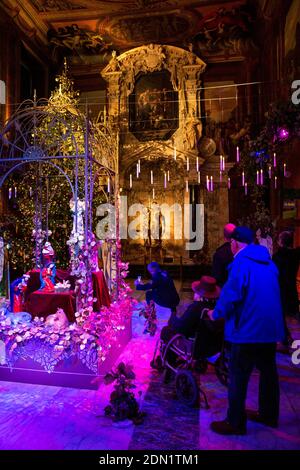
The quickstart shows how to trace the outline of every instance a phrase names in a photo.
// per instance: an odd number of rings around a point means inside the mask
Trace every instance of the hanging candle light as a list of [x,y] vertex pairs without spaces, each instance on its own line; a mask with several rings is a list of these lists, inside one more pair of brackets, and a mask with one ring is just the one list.
[[275,189],[277,189],[278,183],[278,178],[279,177],[275,176],[274,181],[274,185]]
[[273,157],[273,167],[276,168],[277,166],[277,159],[276,152],[274,152]]
[[29,192],[30,197],[32,197],[33,193],[32,187],[30,185]]
[[169,183],[170,179],[170,172],[168,169],[167,174],[167,180]]
[[137,162],[136,169],[136,177],[139,178],[139,165]]
[[272,177],[272,167],[270,164],[268,167],[268,174],[270,180]]
[[207,191],[210,191],[210,188],[209,177],[210,176],[206,175],[206,185]]
[[186,180],[186,192],[189,192],[189,189],[188,180]]
[[155,199],[155,188],[153,188],[152,191],[152,198]]
[[196,170],[198,174],[199,171],[199,157],[197,157],[196,160]]
[[231,179],[229,176],[227,181],[228,187],[228,189],[231,189]]
[[260,171],[260,185],[263,185],[264,183],[264,173],[262,168]]
[[243,170],[242,175],[242,186],[245,186],[245,174]]
[[17,188],[15,185],[14,190],[14,194],[15,200],[17,198],[18,190],[17,192]]
[[210,176],[210,191],[213,192],[214,188],[213,176]]
[[108,176],[107,181],[107,192],[110,193],[110,179]]
[[223,158],[221,154],[220,156],[220,172],[222,172],[223,168]]
[[283,166],[284,173],[284,177],[287,177],[287,165],[285,162]]
[[130,174],[130,190],[132,187],[132,174]]
[[248,195],[248,184],[246,181],[244,187],[245,195]]
[[177,153],[176,146],[174,146],[174,153],[173,155],[174,157],[175,162],[177,158]]
[[201,182],[201,175],[199,171],[198,172],[197,176],[198,174],[198,184],[202,183]]
[[239,163],[240,161],[240,151],[238,145],[236,148],[236,162]]
[[151,186],[152,184],[153,186],[153,170],[151,170],[150,175]]
[[167,174],[168,173],[164,172],[164,189],[168,188],[167,187]]
[[186,162],[186,169],[188,173],[190,168],[189,161],[189,157],[187,157]]
[[141,161],[139,158],[138,163],[138,169],[140,175],[141,169]]
[[9,188],[8,195],[10,200],[12,197],[12,188]]
[[259,170],[257,170],[256,175],[256,184],[259,185],[260,183],[260,174]]

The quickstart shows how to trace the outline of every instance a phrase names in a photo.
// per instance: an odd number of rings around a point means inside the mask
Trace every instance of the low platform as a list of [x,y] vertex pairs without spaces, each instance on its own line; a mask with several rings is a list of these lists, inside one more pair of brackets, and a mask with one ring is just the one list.
[[98,363],[98,374],[94,374],[76,355],[72,356],[66,360],[59,362],[55,367],[54,371],[50,373],[45,370],[42,366],[30,358],[24,359],[18,359],[15,363],[13,369],[5,365],[0,365],[0,381],[16,382],[67,387],[86,389],[92,389],[96,390],[103,379],[104,375],[109,371],[131,338],[132,332],[131,320],[127,322],[124,330],[120,331],[117,343],[114,343],[105,361]]

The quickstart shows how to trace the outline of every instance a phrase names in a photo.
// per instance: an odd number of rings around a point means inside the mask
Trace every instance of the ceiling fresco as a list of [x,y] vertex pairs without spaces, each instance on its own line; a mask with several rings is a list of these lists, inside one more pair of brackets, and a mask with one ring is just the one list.
[[189,0],[78,0],[1,0],[2,6],[14,19],[20,27],[36,32],[35,37],[46,46],[52,60],[57,61],[64,55],[79,57],[86,62],[88,57],[98,55],[109,56],[114,49],[119,53],[140,45],[152,43],[163,43],[191,47],[199,56],[241,54],[251,44],[254,16],[252,11],[245,5],[245,1]]

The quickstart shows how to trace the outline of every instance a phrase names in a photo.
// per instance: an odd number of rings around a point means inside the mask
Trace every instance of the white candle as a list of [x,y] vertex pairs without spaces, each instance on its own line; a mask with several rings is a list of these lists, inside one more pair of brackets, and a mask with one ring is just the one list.
[[140,174],[141,168],[141,161],[139,158],[138,163],[138,170]]
[[153,171],[152,169],[150,175],[151,185],[153,185]]
[[164,187],[166,190],[167,186],[167,174],[165,171],[164,176]]
[[139,165],[137,162],[136,169],[136,177],[139,178]]
[[186,169],[188,173],[189,171],[189,167],[190,169],[189,164],[189,157],[187,157],[186,164]]
[[132,188],[132,174],[130,174],[130,188]]
[[15,185],[14,190],[14,197],[17,198],[17,188]]
[[239,163],[240,161],[240,153],[238,145],[236,148],[236,162]]
[[199,172],[199,157],[197,157],[196,162],[196,171]]
[[186,180],[186,192],[190,191],[189,190],[188,180]]
[[268,174],[270,180],[272,177],[272,167],[270,164],[268,167]]
[[231,179],[232,178],[228,177],[228,189],[231,189]]
[[277,165],[277,157],[275,152],[274,151],[273,158],[273,165],[275,169]]
[[206,187],[208,191],[210,191],[209,178],[207,174],[206,179]]
[[242,186],[245,186],[245,174],[243,170],[242,175]]
[[33,192],[32,187],[29,188],[29,194],[31,198],[33,194]]
[[283,166],[284,170],[284,177],[288,176],[287,175],[287,165],[285,162]]
[[212,193],[214,189],[213,176],[210,176],[210,190]]
[[8,191],[9,197],[10,200],[12,197],[12,188],[9,188],[9,193]]
[[248,184],[246,181],[244,186],[245,190],[245,195],[249,194],[248,193]]
[[264,173],[262,168],[260,171],[260,185],[263,185],[264,183]]
[[277,175],[276,177],[275,175],[274,181],[274,185],[275,189],[277,189],[278,181]]
[[223,157],[224,156],[220,155],[220,172],[224,171],[223,170]]
[[199,171],[198,172],[198,184],[202,183],[201,182],[201,175]]
[[167,174],[167,179],[169,183],[170,180],[170,172],[168,169]]
[[154,200],[155,196],[155,188],[153,188],[152,193],[152,197]]
[[260,183],[260,175],[258,170],[257,169],[256,176],[256,184],[259,185]]
[[108,176],[107,181],[107,192],[110,193],[110,179]]
[[176,160],[177,156],[176,146],[174,146],[174,160]]

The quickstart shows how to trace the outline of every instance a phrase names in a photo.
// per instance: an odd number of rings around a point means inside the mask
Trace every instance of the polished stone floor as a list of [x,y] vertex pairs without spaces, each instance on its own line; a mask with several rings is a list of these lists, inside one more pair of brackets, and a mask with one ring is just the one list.
[[[213,434],[209,429],[210,420],[223,418],[226,410],[226,390],[218,381],[212,369],[202,376],[202,383],[207,393],[210,406],[209,410],[187,408],[179,403],[174,395],[174,385],[163,385],[161,376],[149,367],[157,336],[153,338],[143,334],[143,320],[135,316],[133,324],[133,337],[119,359],[135,364],[137,391],[141,391],[141,407],[147,414],[143,425],[136,426],[127,422],[117,425],[113,424],[110,419],[104,416],[103,409],[109,400],[110,387],[102,385],[95,391],[4,382],[0,382],[0,449],[99,449],[103,450],[124,449],[166,449],[170,450],[191,449],[300,449],[300,366],[293,366],[289,355],[278,354],[278,360],[281,389],[281,413],[280,426],[276,431],[257,424],[249,423],[247,436],[237,437],[224,437]],[[248,405],[255,408],[257,400],[257,375],[253,375],[250,385],[248,397]],[[294,337],[300,339],[300,325],[293,321],[292,326]]]

